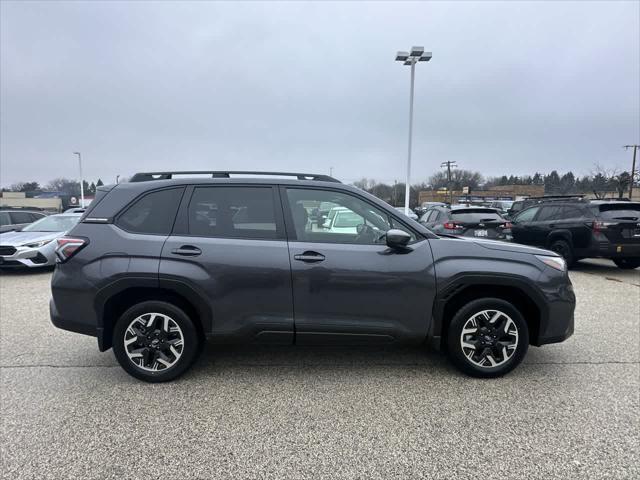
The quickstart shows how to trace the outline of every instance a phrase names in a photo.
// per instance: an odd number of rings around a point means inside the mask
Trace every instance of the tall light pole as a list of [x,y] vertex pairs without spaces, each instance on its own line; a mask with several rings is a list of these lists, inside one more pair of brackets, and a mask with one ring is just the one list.
[[84,206],[84,194],[83,181],[82,170],[81,153],[79,152],[72,152],[75,153],[73,154],[78,156],[79,168],[80,183],[81,199],[80,207],[83,208]]
[[410,53],[399,51],[396,56],[396,61],[403,62],[403,65],[411,67],[410,98],[409,121],[408,157],[407,164],[405,191],[405,215],[409,216],[410,184],[412,145],[413,115],[414,86],[415,76],[415,64],[420,61],[429,61],[432,57],[432,52],[424,52],[424,47],[416,46],[412,46]]
[[640,145],[625,145],[623,148],[627,149],[632,148],[633,150],[633,156],[631,174],[631,180],[629,190],[629,200],[633,200],[632,196],[633,194],[633,188],[635,177],[636,155],[637,151],[640,147]]

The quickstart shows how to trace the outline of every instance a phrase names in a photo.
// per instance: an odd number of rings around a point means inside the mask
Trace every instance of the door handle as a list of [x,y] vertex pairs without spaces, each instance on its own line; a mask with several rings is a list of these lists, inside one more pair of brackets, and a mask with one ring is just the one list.
[[302,254],[293,255],[295,260],[302,261],[308,263],[313,263],[320,262],[325,260],[325,256],[319,253],[311,251],[306,251]]
[[202,252],[200,248],[190,245],[184,245],[180,247],[172,250],[171,253],[178,255],[185,256],[197,256],[201,254]]
[[549,224],[549,228],[556,228],[556,225],[554,224]]

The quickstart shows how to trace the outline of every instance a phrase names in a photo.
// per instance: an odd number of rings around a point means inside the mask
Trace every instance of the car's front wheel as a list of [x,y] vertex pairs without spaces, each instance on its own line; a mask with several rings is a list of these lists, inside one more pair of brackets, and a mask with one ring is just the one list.
[[640,258],[618,258],[613,260],[616,265],[621,269],[634,269],[640,267]]
[[506,300],[492,298],[485,298],[471,301],[460,309],[450,322],[447,337],[447,350],[452,363],[462,372],[475,377],[488,378],[501,376],[509,372],[521,362],[528,350],[529,338],[527,323],[518,309]]
[[125,371],[136,378],[149,382],[162,382],[174,379],[181,375],[191,366],[199,351],[199,343],[198,334],[192,322],[183,310],[169,303],[157,301],[145,301],[130,308],[121,316],[115,326],[113,334],[113,349],[116,358]]

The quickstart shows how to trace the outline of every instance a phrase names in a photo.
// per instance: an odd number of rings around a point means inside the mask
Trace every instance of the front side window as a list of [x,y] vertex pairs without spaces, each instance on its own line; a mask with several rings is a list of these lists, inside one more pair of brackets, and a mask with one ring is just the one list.
[[199,187],[195,189],[189,204],[188,213],[190,235],[209,237],[271,239],[277,238],[277,230],[272,187],[214,186],[212,187]]
[[[385,232],[394,227],[390,217],[386,212],[355,196],[345,193],[326,190],[287,188],[287,195],[296,235],[298,241],[332,243],[373,244],[385,244],[384,236]],[[319,223],[310,220],[311,214],[322,205],[331,204],[335,205]],[[395,228],[407,229],[398,224]]]
[[559,206],[544,206],[538,216],[537,221],[544,221],[557,219],[561,217],[561,212],[563,207]]
[[183,188],[173,188],[152,192],[145,195],[136,201],[119,216],[116,222],[118,226],[129,232],[145,234],[164,234],[168,235],[171,231],[178,207],[182,196]]
[[519,214],[517,216],[515,219],[518,222],[525,222],[533,220],[540,207],[533,207],[523,211]]

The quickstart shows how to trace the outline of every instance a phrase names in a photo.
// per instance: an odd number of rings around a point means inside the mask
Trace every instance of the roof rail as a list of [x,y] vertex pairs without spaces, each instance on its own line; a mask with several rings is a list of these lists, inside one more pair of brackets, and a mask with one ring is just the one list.
[[245,175],[268,176],[284,176],[295,177],[299,180],[305,180],[324,181],[338,183],[342,182],[328,175],[303,173],[281,172],[240,171],[163,171],[159,172],[144,172],[136,173],[128,182],[137,182],[172,179],[174,175],[209,175],[213,178],[231,178],[231,175]]

